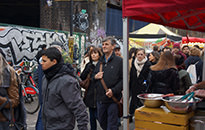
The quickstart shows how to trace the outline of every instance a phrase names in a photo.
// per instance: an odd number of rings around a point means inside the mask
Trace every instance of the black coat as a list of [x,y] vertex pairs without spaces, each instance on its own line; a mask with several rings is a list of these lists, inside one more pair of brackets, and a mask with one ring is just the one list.
[[[84,102],[87,107],[96,108],[96,92],[97,94],[96,89],[95,81],[91,78],[90,84],[87,90],[87,93],[84,98]],[[91,77],[93,77],[94,73],[95,65],[94,65],[90,62],[86,64],[85,68],[81,74],[80,77],[83,81],[84,80],[86,79],[88,74],[91,72]]]
[[136,108],[137,108],[143,105],[137,97],[138,94],[146,93],[145,92],[147,88],[147,85],[145,84],[148,77],[148,76],[150,69],[151,63],[147,60],[144,65],[140,73],[139,77],[137,77],[137,71],[135,66],[134,65],[134,61],[135,61],[133,58],[132,66],[130,72],[130,81],[129,83],[131,95],[130,112],[130,114],[133,114]]
[[197,80],[198,78],[197,83],[198,83],[202,81],[202,77],[203,67],[203,61],[199,58],[201,57],[195,56],[189,56],[185,61],[186,69],[190,66],[188,65],[195,64],[197,61],[198,63],[196,64],[196,68]]
[[[114,52],[113,52],[109,59],[107,63],[106,64],[104,56],[101,57],[97,65],[96,64],[95,73],[96,75],[99,71],[100,65],[101,62],[103,64],[102,71],[104,72],[103,74],[103,78],[107,87],[111,89],[113,93],[114,96],[119,100],[121,99],[122,95],[121,90],[122,92],[123,84],[123,73],[122,62],[122,58],[118,56],[116,56]],[[100,81],[101,80],[96,80],[97,84],[97,101],[101,103],[112,103],[115,102],[111,99],[113,98],[108,98],[105,93],[106,93]]]
[[171,68],[169,69],[157,71],[152,71],[152,70],[150,71],[151,77],[149,80],[149,92],[154,93],[166,94],[171,93],[176,93],[179,88],[180,84],[180,82],[178,72],[175,68]]

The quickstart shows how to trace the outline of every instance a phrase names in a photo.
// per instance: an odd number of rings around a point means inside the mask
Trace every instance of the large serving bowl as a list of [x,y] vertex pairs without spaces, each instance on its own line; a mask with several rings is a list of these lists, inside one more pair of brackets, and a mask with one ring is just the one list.
[[[144,106],[148,107],[155,108],[159,107],[163,104],[162,97],[159,97],[163,95],[164,94],[156,94],[150,93],[148,94],[140,94],[137,96],[144,105]],[[155,98],[156,97],[158,98]]]
[[188,102],[184,101],[178,101],[176,100],[180,98],[184,95],[178,95],[174,96],[168,97],[163,97],[162,99],[164,102],[166,106],[171,112],[175,113],[179,113],[184,114],[182,113],[187,113],[195,109],[196,103],[200,102],[202,100],[199,98],[195,97],[195,100],[192,99]]

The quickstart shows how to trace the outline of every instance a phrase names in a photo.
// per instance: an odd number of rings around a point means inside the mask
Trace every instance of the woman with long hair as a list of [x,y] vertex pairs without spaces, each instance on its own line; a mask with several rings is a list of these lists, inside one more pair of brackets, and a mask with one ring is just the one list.
[[[97,103],[96,98],[96,89],[95,82],[91,79],[90,84],[87,89],[86,92],[86,94],[84,96],[84,101],[85,105],[89,108],[90,120],[90,122],[91,130],[97,130],[97,108],[96,101]],[[90,62],[86,64],[85,68],[82,73],[80,77],[83,80],[85,80],[89,74],[91,78],[94,75],[94,70],[99,60],[102,55],[102,51],[101,53],[100,49],[93,47],[93,49],[89,52],[88,56],[89,54],[89,60]]]
[[151,69],[149,79],[149,92],[156,93],[165,94],[170,93],[174,93],[178,90],[179,86],[179,77],[175,62],[174,57],[170,51],[165,51],[167,52],[163,52],[157,64],[151,66],[150,69]]
[[131,97],[130,110],[130,114],[133,115],[136,108],[137,108],[143,105],[137,97],[137,95],[145,92],[146,88],[146,82],[150,69],[151,64],[147,58],[145,52],[146,51],[142,48],[138,48],[140,49],[137,49],[135,55],[136,53],[135,59],[133,59],[132,66],[130,72],[130,83],[129,81],[130,87]]

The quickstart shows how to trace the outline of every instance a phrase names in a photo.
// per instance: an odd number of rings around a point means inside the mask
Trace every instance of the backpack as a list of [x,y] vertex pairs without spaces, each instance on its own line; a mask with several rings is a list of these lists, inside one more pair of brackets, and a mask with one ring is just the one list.
[[196,65],[198,62],[197,62],[194,64],[190,64],[187,69],[187,71],[189,74],[192,84],[196,84],[197,80],[196,66]]

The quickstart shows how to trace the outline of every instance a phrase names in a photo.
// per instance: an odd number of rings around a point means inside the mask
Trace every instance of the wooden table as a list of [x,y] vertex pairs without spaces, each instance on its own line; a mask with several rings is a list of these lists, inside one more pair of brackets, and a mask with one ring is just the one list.
[[185,114],[176,114],[171,112],[164,106],[160,108],[148,108],[143,106],[135,110],[135,130],[188,130],[189,128],[189,119],[194,116],[194,112],[192,112]]

